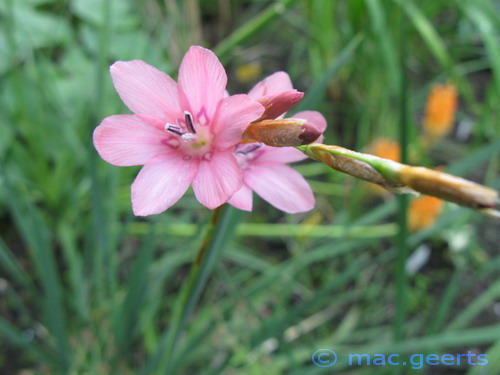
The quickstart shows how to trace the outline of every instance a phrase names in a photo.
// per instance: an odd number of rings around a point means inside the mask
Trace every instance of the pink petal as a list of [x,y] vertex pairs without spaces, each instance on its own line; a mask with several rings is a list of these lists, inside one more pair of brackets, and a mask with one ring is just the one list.
[[[308,121],[308,123],[312,124],[313,125],[322,133],[326,130],[327,126],[327,124],[326,120],[323,115],[319,112],[315,111],[301,111],[303,112],[299,112],[292,116],[294,118],[304,119]],[[323,141],[323,135],[322,135],[315,141],[319,143]]]
[[259,155],[252,163],[259,164],[276,163],[283,164],[297,162],[306,159],[307,157],[304,153],[292,147],[278,147],[262,146],[262,151]]
[[264,107],[258,102],[246,95],[233,95],[220,101],[216,117],[214,121],[214,126],[213,131],[215,135],[215,146],[220,149],[224,149],[233,146],[241,141],[242,134],[247,126],[253,121],[259,118],[264,111]]
[[280,71],[265,78],[256,84],[250,91],[248,95],[255,99],[259,99],[264,96],[271,95],[275,95],[288,90],[292,90],[293,88],[291,80],[289,76],[286,72]]
[[132,185],[132,205],[135,216],[143,216],[161,213],[166,210],[178,201],[188,188],[196,173],[197,169],[197,163],[191,160],[187,161],[182,158],[183,154],[164,154],[158,155],[148,161],[139,173]]
[[294,89],[291,90],[283,91],[277,94],[273,95],[262,96],[259,100],[265,108],[265,111],[260,120],[270,119],[274,119],[285,113],[292,108],[303,98],[304,94]]
[[131,61],[117,61],[110,67],[110,71],[115,87],[121,98],[128,108],[136,114],[155,119],[160,123],[170,122],[174,124],[180,110],[177,87],[175,81],[166,74],[141,60],[133,60]]
[[228,203],[241,210],[248,211],[252,211],[253,201],[253,194],[252,190],[245,185],[243,185],[228,201]]
[[143,165],[152,157],[168,150],[167,146],[161,142],[166,139],[166,133],[144,122],[138,117],[134,115],[115,115],[105,118],[102,122],[94,131],[93,136],[93,142],[99,154],[104,160],[113,165],[122,166]]
[[199,46],[192,46],[186,54],[183,59],[179,69],[179,92],[184,110],[190,110],[196,121],[203,124],[212,119],[216,111],[218,103],[224,96],[227,79],[226,73],[221,63],[213,52]]
[[265,165],[255,165],[245,170],[244,179],[244,183],[270,204],[283,211],[289,213],[295,213],[308,211],[314,208],[315,202],[315,198],[309,185],[302,175],[289,166],[277,164],[267,164]]
[[198,172],[193,181],[193,190],[198,201],[210,209],[214,209],[227,201],[235,192],[241,188],[242,182],[241,169],[231,149],[223,152],[215,152],[210,160],[201,160]]

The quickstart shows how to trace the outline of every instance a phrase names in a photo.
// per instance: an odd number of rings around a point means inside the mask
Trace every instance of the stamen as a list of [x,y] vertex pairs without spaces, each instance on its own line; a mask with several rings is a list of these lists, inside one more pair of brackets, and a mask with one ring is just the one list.
[[183,133],[180,127],[174,125],[168,124],[166,124],[165,127],[165,131],[168,131],[175,134],[182,136],[183,134]]
[[254,151],[262,147],[263,144],[262,143],[258,143],[254,145],[249,145],[240,150],[239,150],[235,152],[241,154],[245,155],[249,154]]
[[187,111],[184,111],[186,126],[190,134],[191,133],[196,134],[195,127],[194,129],[193,119],[191,113]]

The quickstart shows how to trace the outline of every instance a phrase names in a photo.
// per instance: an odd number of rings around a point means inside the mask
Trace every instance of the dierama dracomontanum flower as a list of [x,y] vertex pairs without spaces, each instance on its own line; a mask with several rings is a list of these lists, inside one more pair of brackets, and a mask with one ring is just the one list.
[[176,203],[191,185],[198,200],[211,210],[226,202],[242,185],[242,172],[233,151],[247,125],[262,116],[265,107],[247,95],[236,95],[225,97],[227,78],[225,70],[213,52],[198,46],[192,46],[185,55],[179,68],[178,83],[166,74],[140,60],[120,61],[113,64],[110,70],[114,85],[123,101],[134,114],[130,115],[116,115],[105,118],[93,133],[94,144],[101,157],[111,164],[121,166],[144,165],[131,187],[132,208],[135,214],[140,216],[161,213]]
[[[194,45],[185,55],[179,68],[178,83],[166,74],[140,60],[118,61],[111,66],[110,70],[114,85],[122,100],[134,114],[108,116],[94,131],[94,145],[102,158],[113,165],[122,166],[144,165],[131,187],[132,207],[135,215],[141,216],[161,213],[177,202],[191,185],[198,200],[208,208],[213,209],[228,201],[251,180],[246,165],[258,159],[264,161],[260,155],[264,150],[271,158],[271,151],[264,149],[251,153],[243,146],[237,146],[242,140],[242,134],[250,123],[275,118],[285,112],[299,101],[303,95],[282,79],[284,73],[280,73],[275,85],[259,84],[247,95],[228,95],[226,89],[227,75],[219,60],[210,50]],[[294,149],[274,151],[278,154],[294,155],[275,159],[279,162],[253,176],[262,182],[251,183],[262,197],[277,207],[287,212],[309,211],[314,205],[314,198],[306,181],[295,171],[282,163],[301,160],[303,155]],[[304,120],[296,120],[312,130],[313,138],[317,138],[319,131],[306,122],[308,115],[304,112]],[[289,201],[297,199],[295,205],[284,203],[280,196],[288,194]],[[302,135],[307,127],[303,126],[299,129]],[[242,157],[249,163],[242,163]],[[249,176],[244,178],[242,171]]]

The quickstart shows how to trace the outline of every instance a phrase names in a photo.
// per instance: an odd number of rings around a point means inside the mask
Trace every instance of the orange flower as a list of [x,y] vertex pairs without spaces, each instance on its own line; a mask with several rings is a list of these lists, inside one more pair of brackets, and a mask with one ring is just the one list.
[[421,196],[411,201],[409,206],[408,215],[408,224],[409,230],[413,232],[424,229],[434,224],[442,209],[444,201],[438,198],[430,196]]
[[445,84],[441,85],[435,85],[429,95],[427,100],[425,116],[423,125],[424,135],[425,139],[430,142],[434,142],[446,136],[453,126],[457,104],[457,95],[456,88],[450,84]]
[[391,139],[383,138],[376,138],[372,143],[367,149],[367,152],[373,155],[383,158],[393,160],[393,161],[400,162],[401,157],[401,153],[399,144]]

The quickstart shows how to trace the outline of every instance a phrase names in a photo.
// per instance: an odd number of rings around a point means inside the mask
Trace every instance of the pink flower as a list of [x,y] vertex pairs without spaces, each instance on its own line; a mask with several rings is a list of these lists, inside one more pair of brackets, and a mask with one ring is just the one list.
[[[237,208],[248,211],[252,210],[254,191],[266,201],[277,208],[288,213],[296,213],[308,211],[314,208],[315,200],[313,193],[309,185],[302,175],[286,164],[303,160],[308,157],[295,148],[283,147],[270,147],[260,143],[248,143],[238,145],[235,152],[243,172],[243,187],[235,193],[228,202]],[[266,112],[263,117],[271,113],[279,116],[297,103],[291,99],[293,90],[290,78],[285,72],[277,72],[261,81],[249,92],[250,96],[262,103],[266,101],[274,105],[275,111],[269,113],[269,106],[266,106]],[[320,113],[315,111],[304,111],[296,114],[292,117],[306,120],[323,133],[327,126],[326,121]],[[321,142],[324,136],[319,136],[317,142]]]
[[247,95],[224,96],[227,78],[224,68],[212,51],[193,45],[185,55],[179,69],[178,84],[166,74],[140,60],[114,62],[110,70],[115,87],[123,101],[134,114],[130,115],[116,115],[105,118],[93,133],[94,145],[102,158],[113,165],[122,166],[144,165],[132,185],[131,192],[133,210],[135,215],[141,216],[161,213],[178,201],[191,184],[197,199],[208,208],[213,209],[226,202],[242,185],[242,172],[233,151],[247,125],[263,115],[264,107]]

